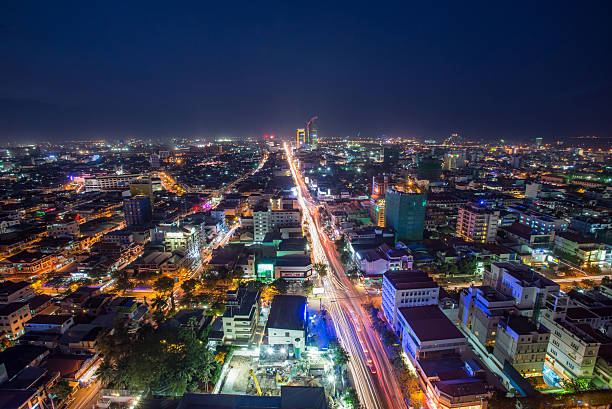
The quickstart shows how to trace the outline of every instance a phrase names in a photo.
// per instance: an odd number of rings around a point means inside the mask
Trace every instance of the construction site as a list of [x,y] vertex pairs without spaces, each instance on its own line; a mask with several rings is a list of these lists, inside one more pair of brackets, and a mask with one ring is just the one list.
[[334,395],[340,392],[335,389],[343,385],[336,385],[336,378],[333,374],[334,367],[329,358],[315,347],[307,349],[301,358],[261,359],[256,351],[246,349],[236,351],[229,362],[220,381],[219,393],[228,394],[244,394],[264,396],[280,396],[281,386],[323,386],[327,395]]

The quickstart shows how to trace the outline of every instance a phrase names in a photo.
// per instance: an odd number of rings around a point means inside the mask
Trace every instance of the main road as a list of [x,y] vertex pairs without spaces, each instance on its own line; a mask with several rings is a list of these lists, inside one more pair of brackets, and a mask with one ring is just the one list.
[[314,258],[316,262],[326,264],[330,273],[322,278],[328,300],[327,306],[341,345],[350,355],[348,367],[352,382],[364,407],[376,409],[392,409],[407,408],[399,384],[396,379],[381,342],[374,330],[369,315],[362,306],[362,297],[353,286],[347,277],[333,244],[322,231],[319,220],[318,206],[311,198],[300,174],[295,165],[289,146],[285,143],[285,149],[291,172],[297,188],[298,202],[302,210],[304,219],[310,234]]

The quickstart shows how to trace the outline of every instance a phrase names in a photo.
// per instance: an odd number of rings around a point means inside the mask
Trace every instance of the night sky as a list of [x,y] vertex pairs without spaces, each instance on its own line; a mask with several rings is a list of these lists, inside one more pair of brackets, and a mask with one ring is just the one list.
[[554,140],[581,135],[612,136],[612,1],[445,2],[429,1],[388,3],[377,1],[340,3],[200,1],[196,2],[43,2],[25,1],[3,2],[0,18],[0,141],[25,141],[107,137],[242,136],[269,134],[292,135],[312,113],[320,115],[321,136],[372,135],[443,137],[456,130],[467,137],[488,139],[525,139],[541,136]]

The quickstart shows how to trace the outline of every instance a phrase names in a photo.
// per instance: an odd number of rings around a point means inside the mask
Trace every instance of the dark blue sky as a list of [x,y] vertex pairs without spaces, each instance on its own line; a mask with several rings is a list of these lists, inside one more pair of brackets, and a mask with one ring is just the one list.
[[0,16],[0,140],[40,140],[93,137],[258,135],[263,133],[292,134],[311,113],[319,114],[322,135],[378,134],[440,137],[456,130],[467,136],[490,139],[543,137],[557,139],[580,135],[612,136],[612,38],[610,1],[442,2],[430,1],[388,3],[384,2],[272,2],[199,1],[195,2],[49,2],[17,1],[3,4]]

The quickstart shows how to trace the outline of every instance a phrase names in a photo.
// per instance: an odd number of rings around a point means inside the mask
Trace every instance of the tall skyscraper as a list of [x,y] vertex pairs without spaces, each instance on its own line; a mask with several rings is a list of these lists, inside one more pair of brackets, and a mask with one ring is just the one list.
[[481,205],[473,203],[469,203],[460,207],[457,220],[456,231],[457,236],[461,237],[468,241],[484,243],[490,243],[495,242],[498,228],[498,223],[500,212],[491,210]]
[[318,139],[318,132],[319,128],[318,123],[319,118],[315,115],[309,119],[306,125],[306,129],[307,143],[309,144],[313,144],[317,143]]
[[423,235],[426,203],[426,195],[417,189],[407,189],[403,191],[393,188],[387,190],[385,197],[385,214],[386,226],[391,227],[396,231],[396,240],[401,241],[419,241],[423,239]]

